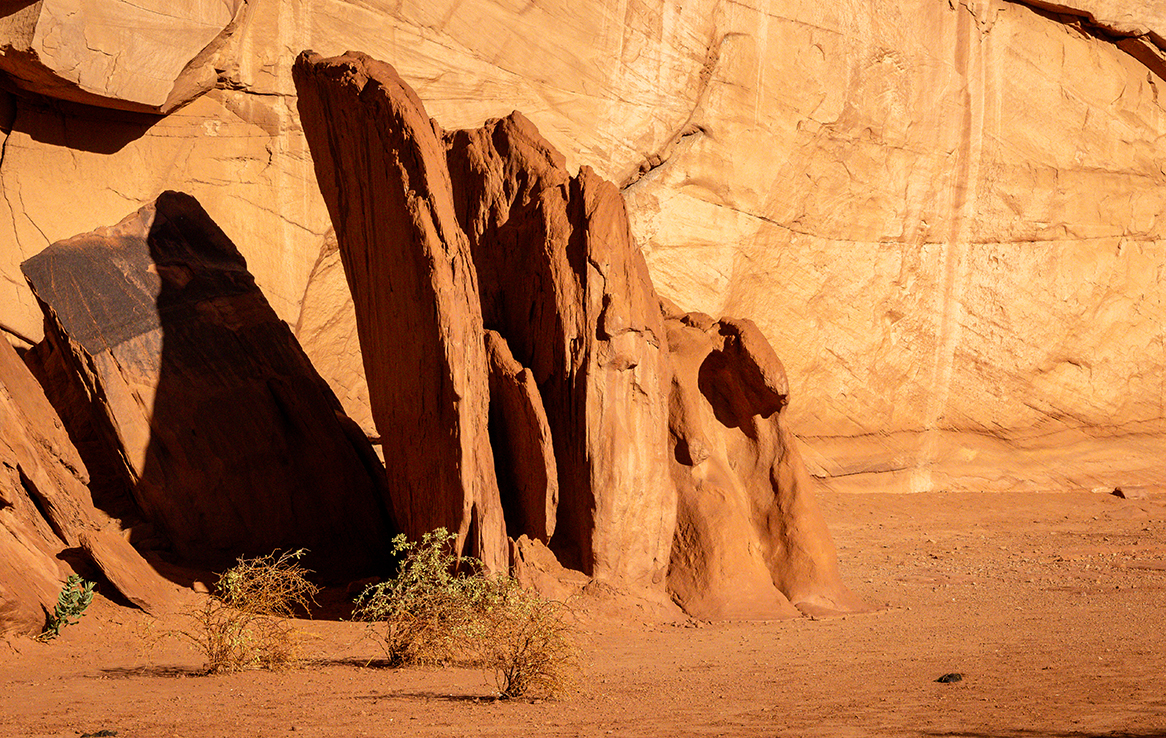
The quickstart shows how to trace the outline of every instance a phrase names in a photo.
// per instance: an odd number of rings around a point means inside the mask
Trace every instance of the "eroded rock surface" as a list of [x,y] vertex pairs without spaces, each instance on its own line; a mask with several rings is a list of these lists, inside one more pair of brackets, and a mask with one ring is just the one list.
[[689,614],[704,618],[779,618],[796,614],[790,603],[810,614],[853,611],[863,607],[840,580],[832,541],[812,494],[814,488],[782,411],[788,402],[788,385],[783,365],[751,320],[714,319],[699,313],[683,314],[671,306],[668,324],[669,343],[675,368],[670,428],[674,450],[674,479],[679,493],[676,535],[669,574],[669,589]]
[[[523,581],[555,594],[582,588],[572,570],[607,588],[662,597],[667,588],[690,613],[705,617],[785,617],[807,612],[847,612],[861,607],[839,580],[833,544],[812,498],[813,483],[780,416],[788,395],[784,370],[762,333],[750,321],[717,320],[674,317],[667,323],[616,188],[587,167],[571,177],[561,156],[519,112],[472,130],[442,131],[390,66],[355,52],[330,59],[305,51],[295,64],[300,110],[353,292],[374,413],[391,476],[405,477],[405,493],[393,502],[412,537],[439,525],[459,531],[464,548],[496,561],[489,534],[513,541],[501,552]],[[491,504],[502,507],[504,521],[481,515]],[[482,442],[495,463],[482,464]]]
[[45,626],[46,614],[52,612],[65,579],[74,572],[73,564],[87,576],[92,576],[86,566],[96,565],[104,578],[132,603],[154,614],[172,605],[176,588],[156,574],[129,544],[111,519],[94,507],[87,487],[88,475],[81,458],[36,380],[6,341],[0,340],[0,635],[12,632],[36,634]]
[[[317,270],[329,222],[295,112],[290,50],[313,48],[330,55],[358,47],[393,64],[446,127],[470,127],[520,108],[574,167],[583,161],[624,190],[632,225],[660,293],[711,315],[750,315],[788,365],[795,399],[787,413],[807,442],[811,469],[843,490],[991,489],[1016,491],[1163,483],[1155,459],[1166,453],[1163,333],[1161,279],[1165,180],[1157,152],[1166,127],[1159,40],[1166,36],[1161,4],[1111,0],[1006,1],[864,0],[843,6],[811,2],[632,1],[618,14],[602,2],[503,4],[490,0],[334,3],[250,2],[218,62],[222,86],[159,121],[126,120],[111,110],[65,109],[22,97],[8,116],[0,99],[4,204],[0,209],[0,292],[0,323],[39,341],[39,310],[19,275],[18,264],[56,241],[115,221],[165,188],[189,190],[240,246],[276,312],[288,321],[354,416],[372,417],[354,388],[358,359],[337,360],[331,347],[355,342],[355,323],[334,270]],[[337,338],[343,313],[350,338]]]
[[313,149],[320,185],[332,217],[355,307],[374,420],[382,439],[382,452],[394,482],[393,509],[405,533],[414,539],[440,526],[457,532],[463,542],[472,539],[470,551],[492,569],[503,567],[509,553],[488,431],[489,372],[477,286],[469,244],[457,221],[443,144],[416,94],[386,65],[362,58],[349,64],[297,64],[301,111]]
[[307,360],[286,324],[278,319],[255,284],[236,248],[191,196],[168,191],[118,224],[60,242],[25,263],[23,268],[46,312],[46,343],[35,352],[42,379],[91,465],[103,469],[101,484],[94,484],[96,501],[130,525],[149,521],[181,561],[223,569],[239,555],[263,555],[275,549],[309,548],[307,564],[327,578],[382,570],[393,527],[378,463],[361,431],[341,413],[338,402]]
[[670,374],[661,316],[645,263],[629,232],[623,201],[617,190],[586,166],[573,178],[567,173],[564,158],[520,112],[478,128],[446,133],[447,154],[460,223],[468,235],[477,269],[484,321],[503,335],[521,364],[530,367],[547,408],[560,476],[560,514],[565,526],[552,546],[566,562],[589,573],[627,579],[645,576],[658,584],[663,575],[670,545],[675,495],[667,481],[667,459],[662,448],[668,413],[664,392]]

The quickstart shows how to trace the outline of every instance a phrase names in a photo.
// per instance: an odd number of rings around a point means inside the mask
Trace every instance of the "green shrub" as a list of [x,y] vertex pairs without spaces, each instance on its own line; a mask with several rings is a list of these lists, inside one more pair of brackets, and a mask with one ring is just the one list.
[[356,598],[355,618],[368,622],[383,646],[389,663],[394,666],[406,664],[431,665],[446,663],[463,655],[465,642],[475,620],[473,606],[487,580],[479,575],[480,563],[471,557],[459,560],[470,576],[456,571],[459,561],[454,552],[455,535],[441,528],[423,535],[420,542],[411,542],[402,534],[393,539],[392,553],[401,558],[396,577],[368,587]]
[[68,577],[59,593],[57,603],[52,614],[47,614],[44,630],[35,639],[45,642],[54,639],[60,635],[60,630],[66,626],[78,623],[92,601],[95,583],[89,582],[75,574]]
[[492,671],[501,696],[512,698],[528,696],[556,696],[568,688],[578,660],[566,605],[544,599],[535,592],[524,590],[512,577],[487,575],[478,559],[455,555],[456,536],[442,528],[424,534],[419,542],[410,542],[402,534],[393,539],[393,553],[401,558],[395,578],[368,587],[357,597],[354,617],[368,622],[384,648],[390,665],[434,665],[460,661],[478,665]]

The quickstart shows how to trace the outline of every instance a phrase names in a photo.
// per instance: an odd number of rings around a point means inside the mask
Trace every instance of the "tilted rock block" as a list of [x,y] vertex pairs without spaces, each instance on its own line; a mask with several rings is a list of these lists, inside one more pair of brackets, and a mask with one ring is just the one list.
[[52,613],[64,580],[73,573],[63,553],[82,550],[121,594],[140,608],[156,614],[172,605],[176,588],[161,578],[119,534],[112,520],[94,507],[87,486],[88,476],[86,468],[38,383],[7,342],[0,340],[0,634],[11,632],[34,634],[43,629],[46,613]]
[[470,551],[492,569],[506,566],[508,547],[488,431],[489,373],[476,278],[468,241],[458,224],[442,140],[413,91],[386,65],[360,56],[348,62],[312,64],[302,55],[296,66],[299,105],[324,197],[329,207],[354,301],[372,408],[392,488],[394,511],[405,533],[413,538],[441,526],[457,533],[462,543],[472,539]]
[[229,566],[236,557],[302,547],[310,549],[307,565],[330,578],[382,570],[393,530],[379,466],[364,435],[340,411],[340,405],[304,355],[286,324],[275,316],[232,243],[191,196],[168,191],[117,225],[54,244],[22,267],[44,309],[49,356],[41,361],[50,395],[74,417],[67,420],[91,466],[104,466],[103,487],[94,496],[128,522],[135,512],[159,527],[182,561],[217,568]]

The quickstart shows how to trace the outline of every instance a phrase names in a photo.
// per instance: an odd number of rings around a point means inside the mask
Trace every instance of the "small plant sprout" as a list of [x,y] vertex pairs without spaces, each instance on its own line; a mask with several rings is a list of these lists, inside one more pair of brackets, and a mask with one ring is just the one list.
[[95,586],[95,582],[89,582],[75,574],[68,577],[58,596],[58,600],[52,614],[46,614],[46,623],[43,632],[36,637],[37,641],[46,642],[59,636],[61,629],[68,625],[77,624],[91,603]]

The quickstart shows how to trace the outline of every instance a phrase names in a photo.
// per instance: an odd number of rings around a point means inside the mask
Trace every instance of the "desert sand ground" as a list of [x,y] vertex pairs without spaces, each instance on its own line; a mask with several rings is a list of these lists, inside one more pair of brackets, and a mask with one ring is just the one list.
[[[674,736],[1166,736],[1166,496],[1131,501],[1098,493],[861,495],[825,493],[820,498],[838,546],[844,578],[878,612],[835,619],[737,623],[650,623],[634,617],[590,621],[585,628],[587,663],[578,690],[558,702],[498,702],[490,679],[473,669],[383,669],[362,665],[379,654],[360,624],[314,620],[299,625],[311,639],[304,669],[198,677],[199,657],[178,642],[143,651],[138,634],[146,617],[98,598],[82,622],[48,645],[20,637],[0,644],[0,736],[71,736],[115,730],[119,738],[246,736]],[[963,681],[944,685],[934,680],[947,672],[962,672]]]

